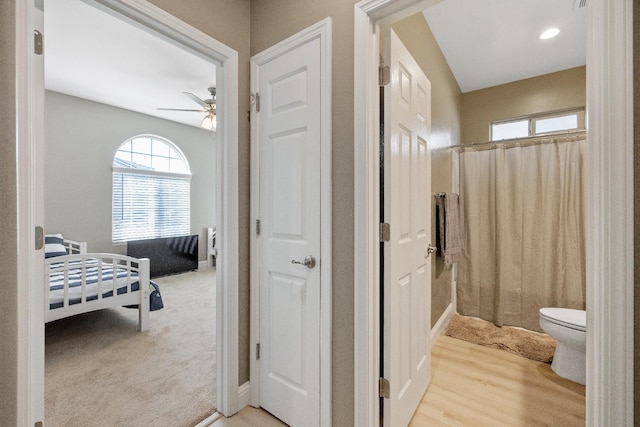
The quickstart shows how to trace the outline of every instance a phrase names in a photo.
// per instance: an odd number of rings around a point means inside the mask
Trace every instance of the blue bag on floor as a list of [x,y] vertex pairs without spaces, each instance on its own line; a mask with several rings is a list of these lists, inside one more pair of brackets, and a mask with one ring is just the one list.
[[154,311],[162,309],[164,307],[162,299],[160,292],[159,286],[153,282],[150,282],[150,284],[153,288],[153,290],[150,295],[150,311]]

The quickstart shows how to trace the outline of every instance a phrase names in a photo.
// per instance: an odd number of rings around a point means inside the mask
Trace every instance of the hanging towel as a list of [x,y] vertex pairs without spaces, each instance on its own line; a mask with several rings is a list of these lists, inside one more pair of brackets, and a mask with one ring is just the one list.
[[446,229],[444,235],[444,255],[445,267],[447,268],[459,260],[461,252],[460,238],[459,201],[459,196],[456,194],[445,194],[445,219]]
[[445,229],[446,229],[445,210],[445,193],[434,193],[436,209],[436,248],[437,250],[436,255],[440,256],[444,256]]

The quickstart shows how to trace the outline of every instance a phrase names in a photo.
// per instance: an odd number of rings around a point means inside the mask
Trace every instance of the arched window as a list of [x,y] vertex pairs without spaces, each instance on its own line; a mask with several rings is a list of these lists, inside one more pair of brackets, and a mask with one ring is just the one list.
[[190,234],[190,189],[191,173],[187,160],[184,155],[172,142],[160,137],[148,135],[141,135],[132,138],[123,143],[117,151],[113,160],[112,234],[112,242],[116,242],[174,236]]

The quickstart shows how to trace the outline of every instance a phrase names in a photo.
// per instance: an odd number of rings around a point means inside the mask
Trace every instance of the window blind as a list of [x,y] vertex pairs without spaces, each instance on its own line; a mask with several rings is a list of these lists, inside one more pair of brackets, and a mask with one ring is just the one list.
[[174,236],[190,234],[190,177],[159,174],[148,174],[136,172],[113,171],[112,230],[112,241],[116,242]]

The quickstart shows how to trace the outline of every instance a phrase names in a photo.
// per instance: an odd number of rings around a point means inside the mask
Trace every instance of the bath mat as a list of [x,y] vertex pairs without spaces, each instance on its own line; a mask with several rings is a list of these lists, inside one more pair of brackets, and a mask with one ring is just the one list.
[[507,326],[499,327],[490,322],[475,318],[456,314],[450,321],[444,335],[489,347],[508,351],[526,358],[542,362],[552,362],[556,343],[555,339],[546,334]]

